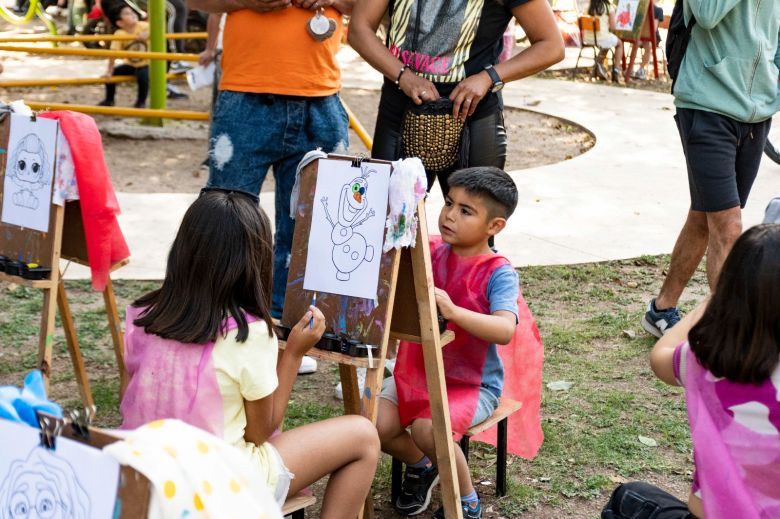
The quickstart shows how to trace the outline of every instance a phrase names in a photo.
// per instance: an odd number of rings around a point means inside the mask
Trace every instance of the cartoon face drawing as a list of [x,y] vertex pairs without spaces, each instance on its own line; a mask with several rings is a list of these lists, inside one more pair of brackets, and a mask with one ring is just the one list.
[[353,230],[375,215],[374,209],[368,209],[368,177],[374,170],[362,171],[360,176],[356,177],[342,187],[339,198],[339,206],[337,210],[336,222],[334,223],[328,210],[327,197],[323,197],[321,201],[324,207],[326,217],[332,228],[331,239],[334,245],[332,256],[332,260],[337,270],[336,278],[341,281],[349,281],[350,273],[358,268],[364,261],[369,262],[373,261],[374,255],[374,248],[368,245],[363,235]]
[[339,221],[342,225],[349,225],[365,211],[367,204],[367,182],[366,178],[359,176],[343,186],[340,198]]
[[8,173],[13,182],[22,189],[12,194],[12,199],[17,206],[25,207],[31,209],[37,209],[39,201],[33,192],[39,190],[48,184],[51,170],[47,155],[42,142],[36,134],[29,134],[19,141],[10,158],[11,167]]
[[90,514],[90,503],[88,495],[79,484],[74,471],[70,464],[54,455],[49,451],[41,447],[37,447],[31,451],[26,460],[17,460],[12,463],[4,481],[0,487],[0,519],[87,519]]

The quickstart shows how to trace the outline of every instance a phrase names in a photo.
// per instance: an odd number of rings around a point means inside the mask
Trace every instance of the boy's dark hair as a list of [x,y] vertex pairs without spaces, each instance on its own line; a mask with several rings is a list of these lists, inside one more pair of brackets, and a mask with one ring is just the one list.
[[127,8],[132,10],[132,7],[125,2],[121,1],[114,5],[108,10],[107,15],[110,22],[115,28],[118,28],[117,21],[121,18],[121,14],[124,9]]
[[749,229],[737,240],[722,267],[715,290],[700,320],[693,326],[688,335],[690,346],[700,364],[717,377],[722,377],[734,383],[759,384],[767,380],[776,368],[780,359],[780,320],[777,315],[780,304],[780,224],[763,224]]
[[[588,11],[588,15],[593,16],[600,16],[608,13],[610,8],[611,4],[610,0],[591,0],[589,6]],[[607,29],[606,28],[602,28],[602,31]]]
[[244,342],[248,336],[246,313],[263,319],[272,334],[272,320],[270,316],[273,250],[271,228],[268,218],[255,201],[240,192],[212,190],[201,194],[187,211],[169,253],[165,278],[161,287],[139,298],[132,306],[146,308],[134,322],[148,333],[185,343],[203,344],[215,340],[218,334],[224,334],[227,317],[233,316],[238,326],[237,341]]
[[483,166],[467,168],[456,171],[448,179],[449,187],[461,187],[469,193],[483,198],[486,203],[489,218],[500,217],[508,219],[516,208],[518,200],[518,192],[515,183],[507,173],[499,168]]

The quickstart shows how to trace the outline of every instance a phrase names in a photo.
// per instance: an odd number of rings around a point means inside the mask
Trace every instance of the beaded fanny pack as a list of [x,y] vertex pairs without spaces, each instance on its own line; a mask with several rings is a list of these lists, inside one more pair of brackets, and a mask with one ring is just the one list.
[[441,172],[453,166],[458,160],[464,131],[464,121],[452,116],[452,101],[446,98],[442,98],[436,101],[412,106],[405,112],[402,125],[402,152],[405,157],[419,157],[428,172]]

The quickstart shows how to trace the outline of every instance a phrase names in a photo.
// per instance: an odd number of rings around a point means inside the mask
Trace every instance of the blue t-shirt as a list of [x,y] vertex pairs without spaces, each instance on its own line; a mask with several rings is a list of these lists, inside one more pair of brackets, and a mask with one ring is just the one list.
[[[487,286],[487,297],[489,301],[491,314],[500,310],[512,312],[517,318],[518,314],[517,302],[519,291],[519,285],[517,273],[511,265],[507,264],[498,268],[492,273]],[[492,343],[488,349],[482,376],[481,385],[490,391],[498,398],[502,395],[504,383],[504,367],[498,352],[498,346]]]

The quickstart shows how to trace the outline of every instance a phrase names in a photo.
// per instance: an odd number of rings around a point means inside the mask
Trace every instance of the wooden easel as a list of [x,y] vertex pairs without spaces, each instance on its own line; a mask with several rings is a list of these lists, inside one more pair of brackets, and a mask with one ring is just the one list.
[[[59,308],[63,329],[83,404],[91,408],[94,403],[78,341],[75,326],[68,302],[59,266],[60,259],[67,259],[83,265],[89,265],[79,201],[71,201],[62,206],[51,204],[48,229],[46,233],[0,222],[0,253],[10,258],[21,258],[51,268],[49,279],[32,280],[0,271],[0,280],[43,290],[43,304],[39,342],[38,367],[43,373],[47,389],[51,372],[52,354],[55,324],[55,306]],[[103,294],[109,326],[120,376],[120,392],[126,385],[123,355],[124,347],[113,287],[109,276]],[[7,147],[10,126],[8,117],[0,118],[0,143]],[[3,191],[7,153],[0,155],[0,208],[4,200]],[[127,259],[112,265],[111,272],[129,263]]]
[[[347,317],[347,333],[358,336],[353,330],[364,330],[360,337],[364,343],[379,345],[378,354],[369,366],[369,360],[314,348],[308,354],[314,357],[339,363],[344,399],[345,414],[361,414],[376,423],[387,349],[391,340],[407,340],[422,344],[433,426],[442,499],[446,518],[462,519],[451,427],[441,348],[455,337],[451,331],[439,334],[426,216],[423,201],[417,207],[418,225],[416,246],[398,251],[394,249],[382,255],[378,304],[364,311],[359,311],[364,300],[319,293],[316,305],[325,313],[327,330],[334,330],[340,314]],[[282,324],[290,327],[307,310],[312,294],[302,288],[311,223],[317,166],[315,162],[305,167],[301,175],[298,215],[293,242],[287,293]],[[361,400],[356,375],[356,367],[367,368],[364,392]],[[370,493],[361,517],[373,518],[373,504]],[[332,156],[328,159],[353,160],[353,157]],[[347,300],[351,310],[339,307]],[[382,326],[375,326],[377,320]]]
[[657,42],[655,25],[654,20],[654,4],[653,0],[648,0],[647,10],[643,20],[640,20],[641,30],[637,31],[638,35],[633,36],[621,37],[622,43],[632,43],[632,48],[627,68],[625,61],[625,53],[623,56],[624,78],[625,82],[629,82],[631,74],[634,68],[637,52],[642,43],[647,42],[651,43],[651,49],[653,64],[654,75],[655,79],[659,79],[659,69],[657,57]]

